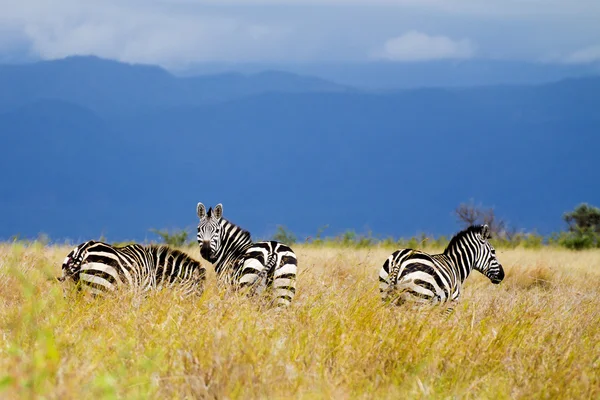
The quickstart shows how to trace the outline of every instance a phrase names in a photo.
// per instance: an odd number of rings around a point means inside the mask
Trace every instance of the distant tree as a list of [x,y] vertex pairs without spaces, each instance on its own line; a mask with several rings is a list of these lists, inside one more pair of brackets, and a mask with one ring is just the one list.
[[472,199],[469,203],[462,203],[454,210],[458,221],[462,225],[463,229],[476,224],[487,224],[494,236],[510,240],[516,233],[514,229],[509,229],[505,221],[497,217],[493,208],[486,208],[481,205],[476,205]]
[[455,212],[459,222],[465,228],[475,224],[480,218],[481,214],[481,210],[477,207],[472,203],[462,203],[456,208]]
[[297,239],[295,235],[288,229],[285,226],[279,225],[275,234],[273,235],[272,239],[279,242],[289,245],[296,243]]
[[600,209],[584,203],[579,205],[572,211],[564,214],[563,218],[569,226],[569,231],[560,236],[559,243],[569,248],[577,250],[596,247],[600,247]]
[[600,235],[600,209],[585,203],[582,203],[576,207],[573,211],[564,214],[563,218],[569,226],[569,231],[571,232],[590,231]]
[[163,242],[164,243],[171,246],[178,247],[184,246],[186,244],[189,233],[185,230],[175,230],[172,232],[165,230],[151,229],[150,231],[160,236]]

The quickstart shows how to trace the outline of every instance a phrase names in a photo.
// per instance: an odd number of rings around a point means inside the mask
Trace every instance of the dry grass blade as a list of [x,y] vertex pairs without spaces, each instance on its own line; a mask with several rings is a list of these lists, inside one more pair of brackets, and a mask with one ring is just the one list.
[[92,301],[69,293],[65,298],[60,284],[47,278],[59,275],[60,263],[69,248],[15,245],[0,245],[0,398],[32,398],[37,397],[69,399],[102,398],[310,398],[600,398],[600,251],[574,252],[552,249],[503,251],[499,256],[507,273],[505,281],[497,287],[476,273],[467,280],[461,299],[449,316],[439,307],[385,306],[379,299],[377,273],[390,250],[375,247],[359,250],[295,246],[299,261],[298,293],[291,308],[276,309],[216,287],[214,273],[210,271],[202,298],[183,298],[175,291],[164,290],[141,297],[125,292]]

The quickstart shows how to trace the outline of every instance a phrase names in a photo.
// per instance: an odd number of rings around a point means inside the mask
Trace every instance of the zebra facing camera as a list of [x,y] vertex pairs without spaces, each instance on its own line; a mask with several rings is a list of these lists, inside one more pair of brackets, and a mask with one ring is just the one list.
[[[208,212],[208,216],[210,217],[214,217],[218,219],[221,219],[223,214],[223,207],[221,203],[219,203],[214,208],[209,208]],[[206,208],[203,203],[199,202],[197,205],[197,214],[200,219],[206,218],[207,214]]]

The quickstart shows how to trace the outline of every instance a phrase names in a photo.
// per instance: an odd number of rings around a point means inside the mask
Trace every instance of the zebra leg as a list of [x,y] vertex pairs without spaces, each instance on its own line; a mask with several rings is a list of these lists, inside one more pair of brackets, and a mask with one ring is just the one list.
[[455,308],[458,304],[458,303],[457,299],[452,299],[449,303],[449,304],[443,312],[442,314],[447,317],[449,316],[453,313]]
[[54,278],[62,284],[63,297],[67,299],[67,290],[69,286],[69,280],[73,283],[78,293],[82,291],[81,281],[80,280],[81,264],[83,260],[83,254],[81,251],[89,245],[95,243],[92,241],[88,241],[74,248],[65,258],[61,267],[62,276]]
[[56,277],[54,278],[61,286],[61,287],[63,294],[63,298],[66,299],[67,297],[67,287],[66,289],[67,284],[65,283],[66,279],[65,275],[60,277]]
[[[444,303],[449,305],[445,310],[443,313],[444,316],[449,316],[453,313],[454,309],[458,304],[458,300],[461,294],[460,285],[458,285],[452,292],[450,296],[449,302]],[[442,301],[445,300],[444,298]]]
[[379,289],[382,301],[387,301],[389,297],[391,292],[393,291],[393,287],[391,287],[389,279],[389,269],[390,259],[388,258],[385,262],[380,270],[379,277]]
[[273,285],[275,292],[275,301],[277,306],[289,306],[294,298],[296,290],[297,259],[294,252],[289,248],[285,249],[281,249],[278,253],[279,262],[273,273]]
[[454,311],[454,307],[452,306],[445,308],[441,313],[442,316],[449,317]]
[[399,299],[398,294],[397,287],[401,264],[400,260],[395,259],[400,252],[396,251],[386,259],[380,271],[379,279],[380,283],[380,293],[383,301],[390,301],[395,304]]
[[268,272],[268,270],[260,259],[252,258],[244,262],[240,272],[240,277],[238,283],[241,289],[249,288],[247,294],[251,296],[262,293],[266,287],[266,279]]
[[430,290],[421,286],[414,279],[405,277],[404,277],[399,280],[395,286],[395,290],[397,294],[393,300],[396,304],[401,304],[405,302],[416,304],[431,304],[432,302],[436,302],[437,299],[434,293]]
[[249,296],[253,296],[257,294],[261,294],[265,291],[267,284],[267,279],[269,268],[265,267],[256,277],[254,281],[250,286],[248,294]]
[[68,298],[68,292],[71,292],[75,289],[78,293],[82,291],[81,283],[79,280],[79,265],[72,269],[68,269],[63,266],[62,271],[63,275],[52,279],[60,283],[63,294],[63,298]]
[[193,294],[200,298],[203,294],[205,289],[206,273],[204,269],[195,269],[192,274],[192,277],[190,281],[189,286],[191,286],[187,292],[187,294]]

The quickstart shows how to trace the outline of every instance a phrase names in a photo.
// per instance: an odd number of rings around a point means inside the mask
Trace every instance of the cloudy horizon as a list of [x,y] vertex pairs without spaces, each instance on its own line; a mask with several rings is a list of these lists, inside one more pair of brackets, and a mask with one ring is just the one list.
[[161,0],[91,1],[82,4],[74,0],[58,0],[52,3],[30,0],[17,3],[0,0],[0,60],[25,58],[38,59],[55,59],[75,55],[94,55],[126,62],[155,64],[176,70],[199,63],[280,63],[365,62],[374,61],[411,62],[439,60],[497,59],[570,64],[600,63],[600,1],[584,0],[570,2],[533,0],[491,1],[484,3],[472,0],[368,0],[250,1]]

